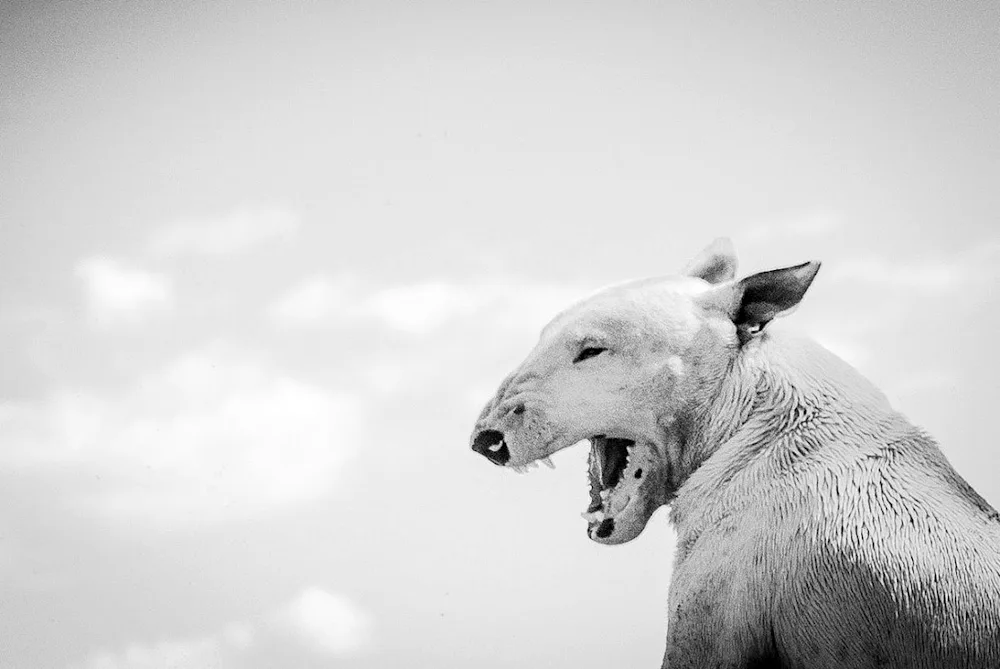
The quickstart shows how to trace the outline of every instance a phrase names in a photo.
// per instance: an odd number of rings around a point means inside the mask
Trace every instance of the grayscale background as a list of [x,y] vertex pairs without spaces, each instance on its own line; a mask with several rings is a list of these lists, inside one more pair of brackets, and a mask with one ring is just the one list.
[[1000,505],[997,360],[1000,180],[1000,4],[983,2],[714,3],[555,2],[3,2],[0,25],[0,667],[20,669],[448,668],[660,666],[673,538],[662,510],[638,540],[612,549],[591,543],[578,513],[587,505],[584,446],[556,455],[557,470],[521,476],[493,467],[467,447],[478,410],[556,310],[597,286],[675,271],[717,235],[733,237],[746,273],[820,258],[824,268],[798,312],[774,326],[813,335],[873,379],[902,411],[937,437],[956,468],[994,505]]

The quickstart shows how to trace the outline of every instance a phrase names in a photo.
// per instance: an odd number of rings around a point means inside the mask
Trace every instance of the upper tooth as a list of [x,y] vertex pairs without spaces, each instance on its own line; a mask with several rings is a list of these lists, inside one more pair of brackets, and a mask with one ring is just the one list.
[[498,443],[491,445],[488,447],[491,452],[495,452],[500,450],[501,449],[503,445],[503,441],[498,442]]
[[555,469],[555,465],[554,464],[549,457],[545,457],[540,460],[545,464],[545,465],[551,469]]

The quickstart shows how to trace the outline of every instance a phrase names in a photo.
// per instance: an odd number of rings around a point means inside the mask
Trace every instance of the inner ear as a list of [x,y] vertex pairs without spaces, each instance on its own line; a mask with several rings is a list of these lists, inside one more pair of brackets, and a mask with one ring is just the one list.
[[702,279],[711,284],[718,284],[732,280],[735,276],[737,268],[737,260],[734,246],[729,238],[718,238],[707,247],[682,270],[681,274]]
[[768,323],[776,317],[785,314],[798,305],[814,279],[820,267],[820,262],[809,262],[796,266],[763,272],[744,278],[735,285],[739,298],[733,319],[742,343],[760,333]]

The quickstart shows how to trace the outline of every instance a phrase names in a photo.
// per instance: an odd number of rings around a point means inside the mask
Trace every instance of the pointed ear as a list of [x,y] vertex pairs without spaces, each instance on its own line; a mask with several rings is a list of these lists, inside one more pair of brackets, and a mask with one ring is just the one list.
[[786,314],[797,306],[808,289],[820,268],[820,262],[812,261],[797,266],[758,273],[740,280],[736,285],[737,307],[733,317],[741,342],[745,342],[760,333],[771,320],[778,316]]
[[737,260],[734,246],[729,238],[718,238],[707,247],[681,271],[682,275],[690,276],[703,279],[709,283],[716,284],[731,280],[735,277],[737,266]]
[[703,303],[707,306],[720,309],[727,313],[735,324],[740,342],[744,343],[759,335],[770,321],[779,316],[786,314],[796,307],[803,297],[819,270],[821,263],[814,261],[791,267],[762,272],[708,291],[703,298]]

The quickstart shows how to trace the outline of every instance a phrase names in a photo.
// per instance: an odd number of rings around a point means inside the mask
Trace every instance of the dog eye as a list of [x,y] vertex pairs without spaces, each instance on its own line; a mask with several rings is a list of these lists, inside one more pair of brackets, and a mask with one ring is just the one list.
[[596,347],[588,347],[583,349],[573,361],[574,364],[599,355],[607,350],[606,348]]

